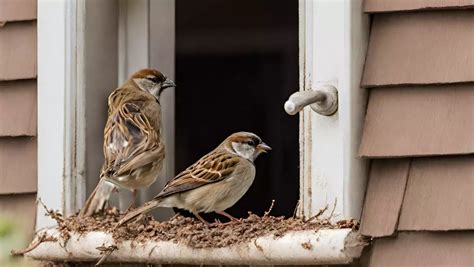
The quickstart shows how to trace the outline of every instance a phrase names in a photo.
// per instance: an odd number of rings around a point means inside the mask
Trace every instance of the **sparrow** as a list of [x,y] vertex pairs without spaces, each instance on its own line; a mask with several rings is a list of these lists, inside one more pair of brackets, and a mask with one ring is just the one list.
[[155,181],[163,164],[165,153],[161,130],[162,124],[161,118],[160,95],[166,88],[175,87],[175,83],[156,69],[143,69],[133,74],[121,87],[114,90],[108,97],[108,116],[104,131],[103,151],[105,159],[100,174],[100,181],[86,202],[84,208],[80,211],[79,216],[89,216],[103,209],[111,193],[116,187],[125,188],[133,191],[136,197],[136,189],[148,187]]
[[200,212],[206,213],[215,212],[228,218],[232,221],[238,220],[224,211],[233,206],[247,191],[253,182],[255,176],[256,170],[254,162],[261,153],[271,150],[269,146],[263,142],[259,136],[249,132],[237,132],[226,138],[219,146],[196,162],[167,183],[162,191],[151,200],[140,207],[127,213],[115,226],[118,227],[157,207],[179,208],[187,210],[194,214],[202,223],[210,224],[199,215]]

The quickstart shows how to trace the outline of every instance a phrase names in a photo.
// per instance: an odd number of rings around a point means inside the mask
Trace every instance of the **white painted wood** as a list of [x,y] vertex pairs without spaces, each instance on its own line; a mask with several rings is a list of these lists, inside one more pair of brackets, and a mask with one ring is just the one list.
[[[85,183],[83,175],[84,167],[83,161],[84,151],[84,109],[80,108],[84,96],[81,85],[82,80],[82,66],[78,60],[82,55],[79,44],[83,42],[83,29],[82,24],[83,1],[56,1],[38,0],[38,126],[38,196],[48,207],[66,214],[73,212],[83,202]],[[37,215],[37,228],[53,225],[54,221],[44,216],[44,209],[39,205]]]
[[86,99],[84,84],[85,72],[84,56],[86,0],[67,1],[67,14],[65,23],[66,31],[66,45],[65,88],[64,86],[66,104],[64,108],[65,116],[65,128],[64,173],[63,212],[68,215],[74,213],[79,210],[85,200],[85,190],[86,186],[85,173],[86,166],[85,155],[86,127],[86,121],[85,119],[86,109],[84,104]]
[[[65,63],[65,53],[56,53],[56,51],[65,51],[65,28],[66,2],[52,2],[44,0],[38,0],[38,19],[37,24],[38,38],[38,114],[38,196],[51,208],[62,210],[63,169],[64,137],[65,133],[64,124],[64,109],[65,95],[63,89],[65,85],[64,67]],[[37,214],[37,228],[54,225],[53,221],[43,215],[44,211],[39,207]],[[55,99],[55,103],[50,103],[50,99]]]
[[366,110],[367,96],[367,90],[361,90],[360,85],[367,50],[370,26],[369,21],[369,16],[363,13],[363,0],[351,0],[346,2],[345,13],[345,44],[345,76],[344,83],[340,84],[347,90],[340,92],[342,102],[341,119],[343,126],[344,153],[345,157],[343,178],[344,176],[344,198],[342,203],[344,208],[344,215],[359,219],[361,215],[365,193],[368,167],[368,160],[357,157],[361,138]]
[[236,264],[251,265],[303,265],[342,264],[351,263],[360,256],[363,248],[367,244],[363,242],[358,234],[350,229],[337,229],[329,230],[289,232],[282,237],[266,236],[257,238],[248,242],[220,248],[210,248],[196,249],[170,241],[150,241],[140,244],[129,241],[115,243],[110,233],[98,232],[92,232],[85,235],[73,234],[66,243],[55,228],[44,232],[49,236],[57,237],[59,241],[49,241],[43,242],[30,252],[26,253],[27,257],[37,260],[50,261],[85,261],[89,262],[98,261],[102,256],[97,247],[116,245],[117,249],[108,256],[106,262],[135,262],[163,264],[224,265]]
[[362,0],[336,0],[332,1],[320,0],[300,0],[300,90],[311,90],[318,83],[331,83],[338,89],[339,99],[339,108],[337,113],[329,117],[320,115],[307,108],[300,114],[301,178],[301,211],[306,217],[314,214],[327,204],[331,205],[337,200],[336,213],[346,217],[352,217],[359,218],[361,210],[365,185],[366,169],[366,162],[356,156],[359,143],[365,107],[365,99],[364,90],[358,89],[366,50],[368,29],[368,18],[362,14]]
[[[45,1],[38,1],[38,197],[42,199],[49,208],[56,209],[67,215],[78,211],[82,206],[86,198],[86,177],[90,188],[95,186],[102,161],[102,136],[107,110],[107,96],[117,85],[117,22],[118,10],[117,3],[112,0],[96,1],[88,0],[66,1]],[[43,208],[39,206],[37,227],[41,228],[53,222],[45,217]]]
[[122,84],[128,78],[131,73],[143,68],[149,67],[149,60],[150,56],[149,49],[149,12],[150,4],[149,0],[121,0],[119,8],[119,71],[118,84]]

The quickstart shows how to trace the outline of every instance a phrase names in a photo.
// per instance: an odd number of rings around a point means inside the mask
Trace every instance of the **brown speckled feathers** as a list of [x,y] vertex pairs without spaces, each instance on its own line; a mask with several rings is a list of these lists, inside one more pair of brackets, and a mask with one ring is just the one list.
[[239,163],[241,159],[237,156],[229,153],[223,150],[217,150],[208,154],[179,174],[173,179],[168,182],[165,187],[154,199],[159,199],[174,194],[190,190],[201,186],[220,181],[225,178],[234,171],[234,166]]
[[231,135],[227,138],[215,149],[200,159],[195,163],[179,174],[167,184],[163,190],[152,200],[138,208],[129,212],[117,223],[116,227],[128,222],[157,207],[172,207],[181,208],[190,211],[200,220],[207,223],[199,214],[201,212],[216,212],[225,216],[232,220],[237,220],[225,212],[226,209],[234,205],[247,191],[253,182],[256,172],[254,162],[258,155],[272,149],[256,135],[249,132],[238,132]]
[[166,88],[175,86],[174,82],[157,70],[151,69],[143,69],[133,74],[121,87],[114,90],[110,95],[108,101],[108,116],[104,131],[103,151],[105,160],[101,170],[99,183],[89,197],[79,215],[80,216],[89,216],[103,209],[115,186],[132,190],[149,187],[156,179],[163,163],[165,152],[161,134],[161,108],[158,100],[162,91]]
[[154,97],[131,86],[123,86],[111,94],[109,98],[109,115],[104,132],[104,145],[103,145],[105,160],[101,173],[101,177],[105,177],[113,180],[114,177],[124,175],[142,166],[156,162],[161,162],[164,157],[164,147],[161,141],[161,114],[160,105]]

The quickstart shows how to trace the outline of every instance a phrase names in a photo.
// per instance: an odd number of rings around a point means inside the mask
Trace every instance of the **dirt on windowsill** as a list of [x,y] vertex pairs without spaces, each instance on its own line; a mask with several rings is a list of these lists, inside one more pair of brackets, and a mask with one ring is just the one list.
[[185,217],[178,214],[169,220],[161,222],[154,220],[150,215],[138,221],[129,223],[116,229],[113,228],[123,215],[115,208],[106,209],[103,214],[97,214],[91,217],[78,217],[74,215],[65,218],[60,214],[51,210],[47,213],[57,221],[59,230],[63,239],[68,240],[72,233],[85,234],[94,231],[101,231],[111,233],[118,244],[129,239],[139,243],[149,241],[170,241],[186,245],[195,248],[214,248],[225,247],[240,243],[247,242],[259,237],[272,235],[277,238],[290,231],[294,231],[351,228],[357,231],[359,224],[354,220],[341,220],[334,223],[330,223],[332,214],[327,219],[320,218],[327,208],[320,211],[317,215],[307,219],[292,217],[293,218],[276,217],[269,215],[270,211],[261,216],[249,212],[249,216],[239,222],[234,222],[227,224],[219,224],[207,225],[193,218]]

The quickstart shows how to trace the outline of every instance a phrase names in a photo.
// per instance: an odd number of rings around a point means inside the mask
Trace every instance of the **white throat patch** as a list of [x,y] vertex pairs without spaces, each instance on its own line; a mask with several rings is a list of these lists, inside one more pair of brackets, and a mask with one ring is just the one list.
[[158,95],[161,87],[161,84],[157,84],[153,82],[148,79],[144,78],[138,78],[134,79],[134,81],[139,87],[140,89],[153,95],[157,98],[160,96]]
[[232,148],[234,149],[235,153],[244,158],[248,160],[253,162],[254,161],[256,157],[255,148],[247,144],[240,143],[236,142],[232,142]]

